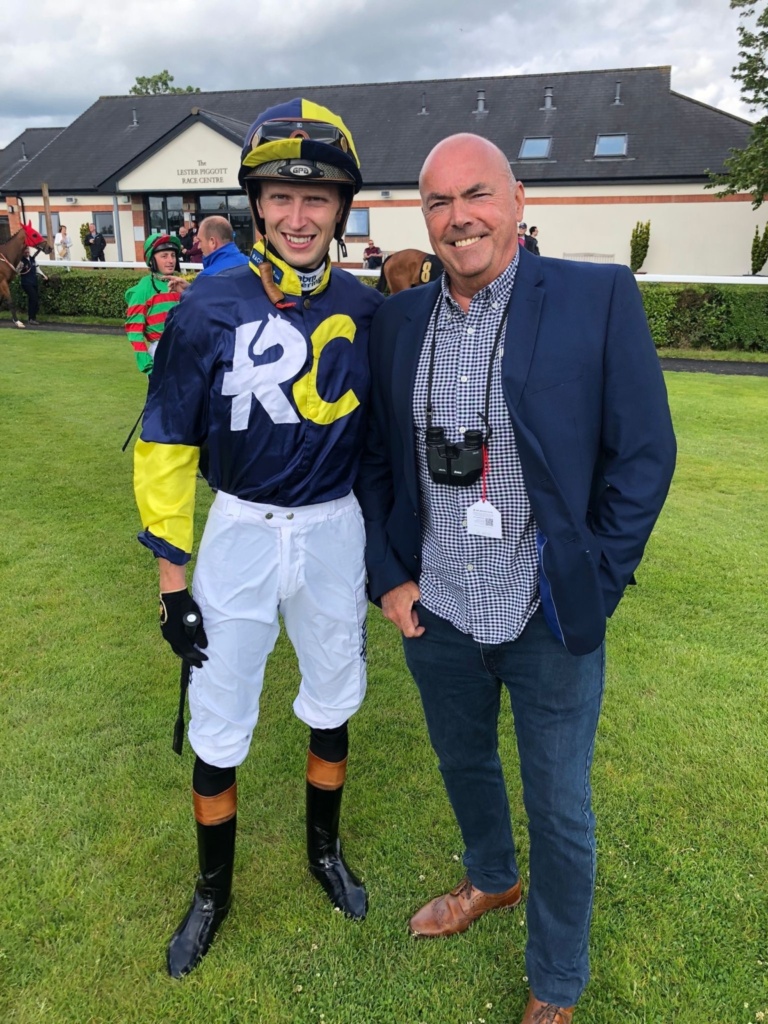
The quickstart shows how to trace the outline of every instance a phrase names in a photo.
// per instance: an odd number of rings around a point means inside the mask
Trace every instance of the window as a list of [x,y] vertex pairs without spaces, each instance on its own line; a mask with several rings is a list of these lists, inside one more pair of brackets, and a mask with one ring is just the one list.
[[149,229],[149,233],[176,233],[186,218],[183,211],[183,196],[149,196],[147,202]]
[[628,139],[627,134],[597,135],[595,147],[594,156],[599,157],[613,157],[626,156]]
[[[60,214],[57,212],[52,212],[51,214],[52,230],[54,235],[60,231]],[[45,237],[47,230],[45,214],[40,212],[39,217],[39,233]]]
[[369,208],[353,208],[350,212],[345,231],[345,235],[350,236],[362,236],[369,237],[370,233],[369,226]]
[[527,137],[523,141],[519,154],[519,159],[548,159],[551,147],[551,137]]
[[95,224],[97,232],[102,234],[105,238],[109,237],[114,238],[114,218],[112,213],[105,213],[95,213],[93,223]]

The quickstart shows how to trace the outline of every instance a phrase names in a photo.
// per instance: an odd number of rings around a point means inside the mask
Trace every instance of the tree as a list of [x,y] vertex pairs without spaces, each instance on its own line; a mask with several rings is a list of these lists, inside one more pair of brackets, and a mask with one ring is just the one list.
[[134,86],[129,90],[129,94],[136,95],[175,94],[194,93],[200,93],[200,87],[185,86],[184,88],[173,86],[174,76],[170,75],[167,69],[157,74],[146,77],[137,76]]
[[[740,63],[733,69],[732,78],[741,83],[741,96],[753,112],[768,108],[768,5],[764,6],[766,0],[730,0],[730,8],[741,9],[740,18],[755,18],[754,29],[744,23],[738,27]],[[726,172],[719,174],[708,172],[712,181],[705,187],[722,189],[716,194],[721,197],[745,191],[752,193],[752,208],[759,209],[768,193],[768,112],[754,124],[749,141],[743,150],[732,149],[731,154],[725,161]]]
[[634,274],[637,272],[643,264],[648,252],[650,236],[650,219],[646,222],[637,222],[631,234],[630,251],[630,268]]
[[768,259],[768,225],[767,223],[761,236],[758,226],[755,227],[755,234],[752,242],[751,255],[751,271],[752,275],[757,275],[760,271]]

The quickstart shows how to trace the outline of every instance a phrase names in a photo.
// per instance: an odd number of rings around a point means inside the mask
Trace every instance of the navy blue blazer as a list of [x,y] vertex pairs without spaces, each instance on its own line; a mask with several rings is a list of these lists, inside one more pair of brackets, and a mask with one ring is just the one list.
[[[612,614],[643,555],[644,548],[663,505],[674,470],[676,447],[664,381],[635,280],[627,267],[538,258],[521,249],[504,344],[502,376],[504,394],[517,443],[527,492],[538,529],[539,581],[543,610],[550,628],[572,654],[585,654],[597,648],[604,638],[606,617]],[[430,314],[440,292],[440,281],[394,295],[376,312],[371,329],[370,350],[372,385],[367,443],[355,489],[366,521],[369,592],[373,601],[408,579],[418,582],[421,563],[419,500],[412,404],[415,373]]]

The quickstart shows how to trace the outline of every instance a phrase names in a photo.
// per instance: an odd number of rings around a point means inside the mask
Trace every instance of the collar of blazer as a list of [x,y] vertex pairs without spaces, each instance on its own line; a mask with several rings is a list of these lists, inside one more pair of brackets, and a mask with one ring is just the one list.
[[[528,376],[534,352],[540,315],[545,292],[542,260],[521,249],[505,335],[503,363],[506,398],[513,408],[518,405]],[[412,412],[410,408],[417,366],[432,310],[441,292],[441,279],[433,283],[415,288],[407,293],[407,304],[394,358],[394,380],[408,385],[397,389],[409,404],[406,417],[399,417],[402,426],[412,438]]]

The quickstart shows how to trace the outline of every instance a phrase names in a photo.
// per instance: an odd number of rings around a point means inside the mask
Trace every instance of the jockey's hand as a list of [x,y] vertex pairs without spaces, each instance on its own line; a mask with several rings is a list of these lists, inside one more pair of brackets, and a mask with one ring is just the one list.
[[169,644],[176,655],[197,668],[202,668],[202,662],[208,659],[201,649],[207,648],[208,640],[203,626],[201,610],[186,588],[182,590],[160,593],[160,627],[164,638]]

